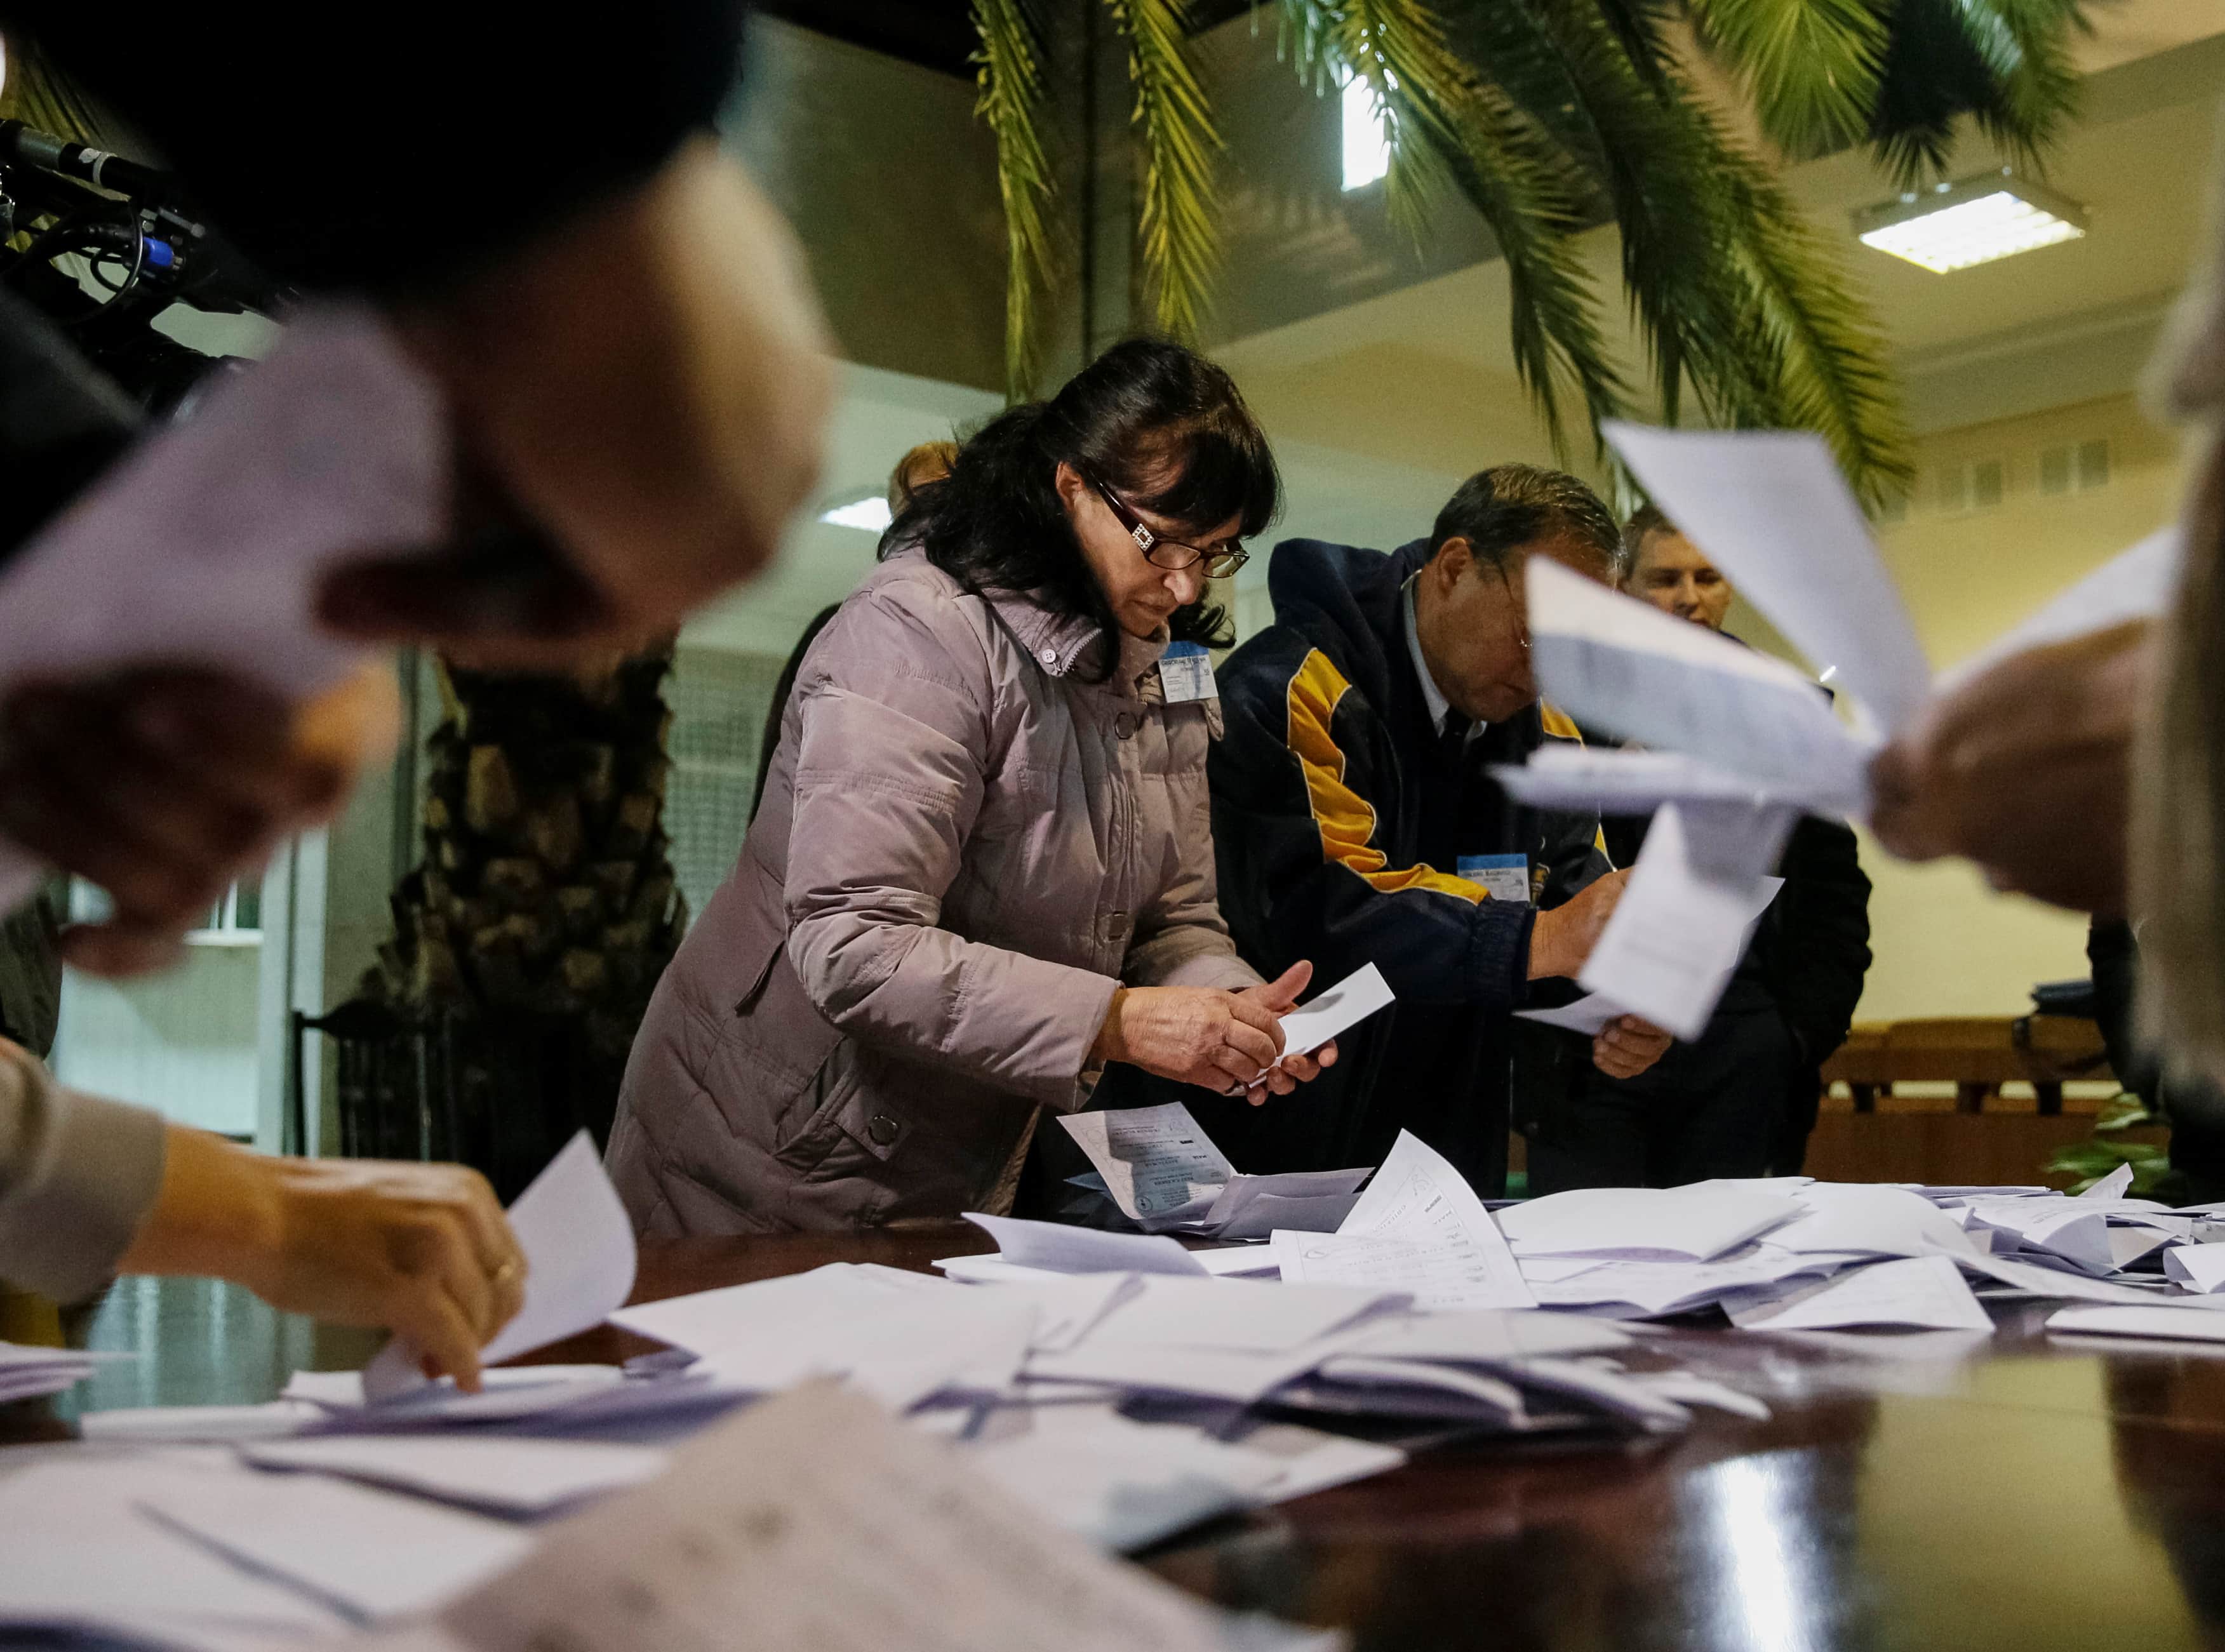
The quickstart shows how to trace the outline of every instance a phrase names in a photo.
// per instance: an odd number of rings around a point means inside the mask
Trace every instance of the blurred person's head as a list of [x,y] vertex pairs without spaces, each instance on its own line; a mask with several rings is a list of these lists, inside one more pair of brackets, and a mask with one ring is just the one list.
[[906,452],[891,471],[886,498],[892,516],[901,512],[922,487],[947,478],[956,460],[960,445],[954,440],[942,440],[920,443]]
[[1643,506],[1624,527],[1620,585],[1627,593],[1669,614],[1721,632],[1734,594],[1733,586],[1716,566],[1654,505]]
[[1531,555],[1543,555],[1601,584],[1613,582],[1619,554],[1620,532],[1608,509],[1582,482],[1564,473],[1525,465],[1507,465],[1468,478],[1440,512],[1430,536],[1430,557],[1416,578],[1416,629],[1425,661],[1444,698],[1462,714],[1484,724],[1504,721],[1537,699],[1526,619],[1526,566]]
[[1194,351],[1163,339],[1137,339],[1113,345],[1049,399],[1006,409],[960,446],[948,478],[918,493],[898,516],[884,545],[919,541],[932,561],[974,588],[1027,592],[1057,611],[1094,618],[1110,633],[1223,642],[1224,615],[1206,603],[1211,571],[1232,573],[1243,558],[1242,541],[1263,531],[1279,507],[1279,477],[1265,437],[1227,373]]

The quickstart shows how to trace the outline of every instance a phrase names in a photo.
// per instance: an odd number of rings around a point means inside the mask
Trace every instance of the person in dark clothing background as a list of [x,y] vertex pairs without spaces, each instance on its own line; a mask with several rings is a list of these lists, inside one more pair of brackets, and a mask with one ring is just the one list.
[[[1595,1186],[1672,1186],[1711,1178],[1797,1173],[1821,1098],[1821,1066],[1845,1039],[1869,962],[1867,879],[1850,828],[1810,816],[1795,826],[1778,867],[1784,884],[1761,920],[1740,967],[1701,1038],[1677,1044],[1647,1073],[1627,1078],[1594,1073],[1559,1112],[1545,1115],[1530,1144],[1529,1186],[1534,1194]],[[1644,508],[1624,529],[1623,588],[1665,612],[1720,632],[1735,592],[1716,567],[1656,509]],[[1617,865],[1634,864],[1650,821],[1626,816],[1606,822],[1605,838]]]
[[2152,1048],[2144,1046],[2136,1031],[2135,1006],[2141,962],[2139,944],[2134,925],[2123,919],[2095,919],[2090,923],[2087,946],[2095,995],[2095,1013],[2113,1073],[2124,1090],[2140,1098],[2170,1123],[2170,1164],[2175,1174],[2171,1195],[2182,1203],[2205,1204],[2225,1199],[2225,1090],[2197,1076],[2165,1073],[2165,1064]]
[[1613,518],[1582,482],[1558,472],[1509,465],[1472,476],[1442,510],[1430,535],[1390,554],[1297,539],[1277,546],[1269,571],[1276,623],[1234,652],[1219,674],[1226,730],[1209,762],[1221,909],[1246,959],[1259,969],[1310,957],[1325,984],[1371,961],[1382,970],[1398,1003],[1343,1037],[1341,1061],[1304,1094],[1269,1109],[1232,1108],[1200,1098],[1192,1110],[1240,1169],[1260,1172],[1379,1164],[1401,1129],[1412,1130],[1488,1194],[1504,1187],[1509,1121],[1516,1106],[1567,1088],[1582,1071],[1642,1072],[1668,1044],[1667,1034],[1625,1016],[1593,1041],[1512,1019],[1525,1004],[1563,1000],[1623,887],[1601,847],[1594,815],[1533,811],[1514,804],[1487,772],[1576,732],[1565,717],[1537,701],[1523,600],[1528,558],[1544,554],[1595,579],[1610,578],[1618,544]]

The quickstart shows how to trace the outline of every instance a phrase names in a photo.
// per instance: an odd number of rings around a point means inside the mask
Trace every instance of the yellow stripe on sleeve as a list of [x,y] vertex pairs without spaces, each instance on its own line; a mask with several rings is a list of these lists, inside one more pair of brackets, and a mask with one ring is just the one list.
[[1334,712],[1351,686],[1321,649],[1311,650],[1289,683],[1287,693],[1287,744],[1300,762],[1307,787],[1310,811],[1321,839],[1325,861],[1344,866],[1379,891],[1389,894],[1417,888],[1475,902],[1489,898],[1488,891],[1478,883],[1438,871],[1424,864],[1404,869],[1389,869],[1385,855],[1372,845],[1377,817],[1371,805],[1345,782],[1346,760],[1330,733]]

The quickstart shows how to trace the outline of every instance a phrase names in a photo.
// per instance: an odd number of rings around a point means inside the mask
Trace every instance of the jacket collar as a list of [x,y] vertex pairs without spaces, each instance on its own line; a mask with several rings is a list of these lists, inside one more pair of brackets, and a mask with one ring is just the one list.
[[[984,599],[1038,668],[1055,679],[1077,674],[1085,679],[1093,676],[1100,658],[1103,634],[1098,623],[1089,617],[1059,614],[1045,607],[1030,593],[1005,591],[984,592]],[[1130,698],[1135,695],[1137,683],[1157,666],[1170,640],[1163,627],[1153,638],[1138,638],[1116,630],[1119,654],[1113,674],[1104,687]]]

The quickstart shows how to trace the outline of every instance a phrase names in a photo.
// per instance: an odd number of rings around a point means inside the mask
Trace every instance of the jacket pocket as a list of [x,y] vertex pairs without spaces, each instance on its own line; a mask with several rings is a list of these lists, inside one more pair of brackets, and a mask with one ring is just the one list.
[[775,1155],[783,1163],[816,1179],[865,1173],[872,1164],[888,1162],[913,1128],[908,1113],[891,1103],[891,1078],[886,1058],[846,1039],[829,1054],[792,1111],[797,1125]]
[[770,1153],[779,1153],[798,1133],[807,1093],[844,1038],[809,1000],[786,956],[784,929],[758,939],[742,978],[747,987],[720,1020],[716,1046],[702,1079],[732,1134]]

